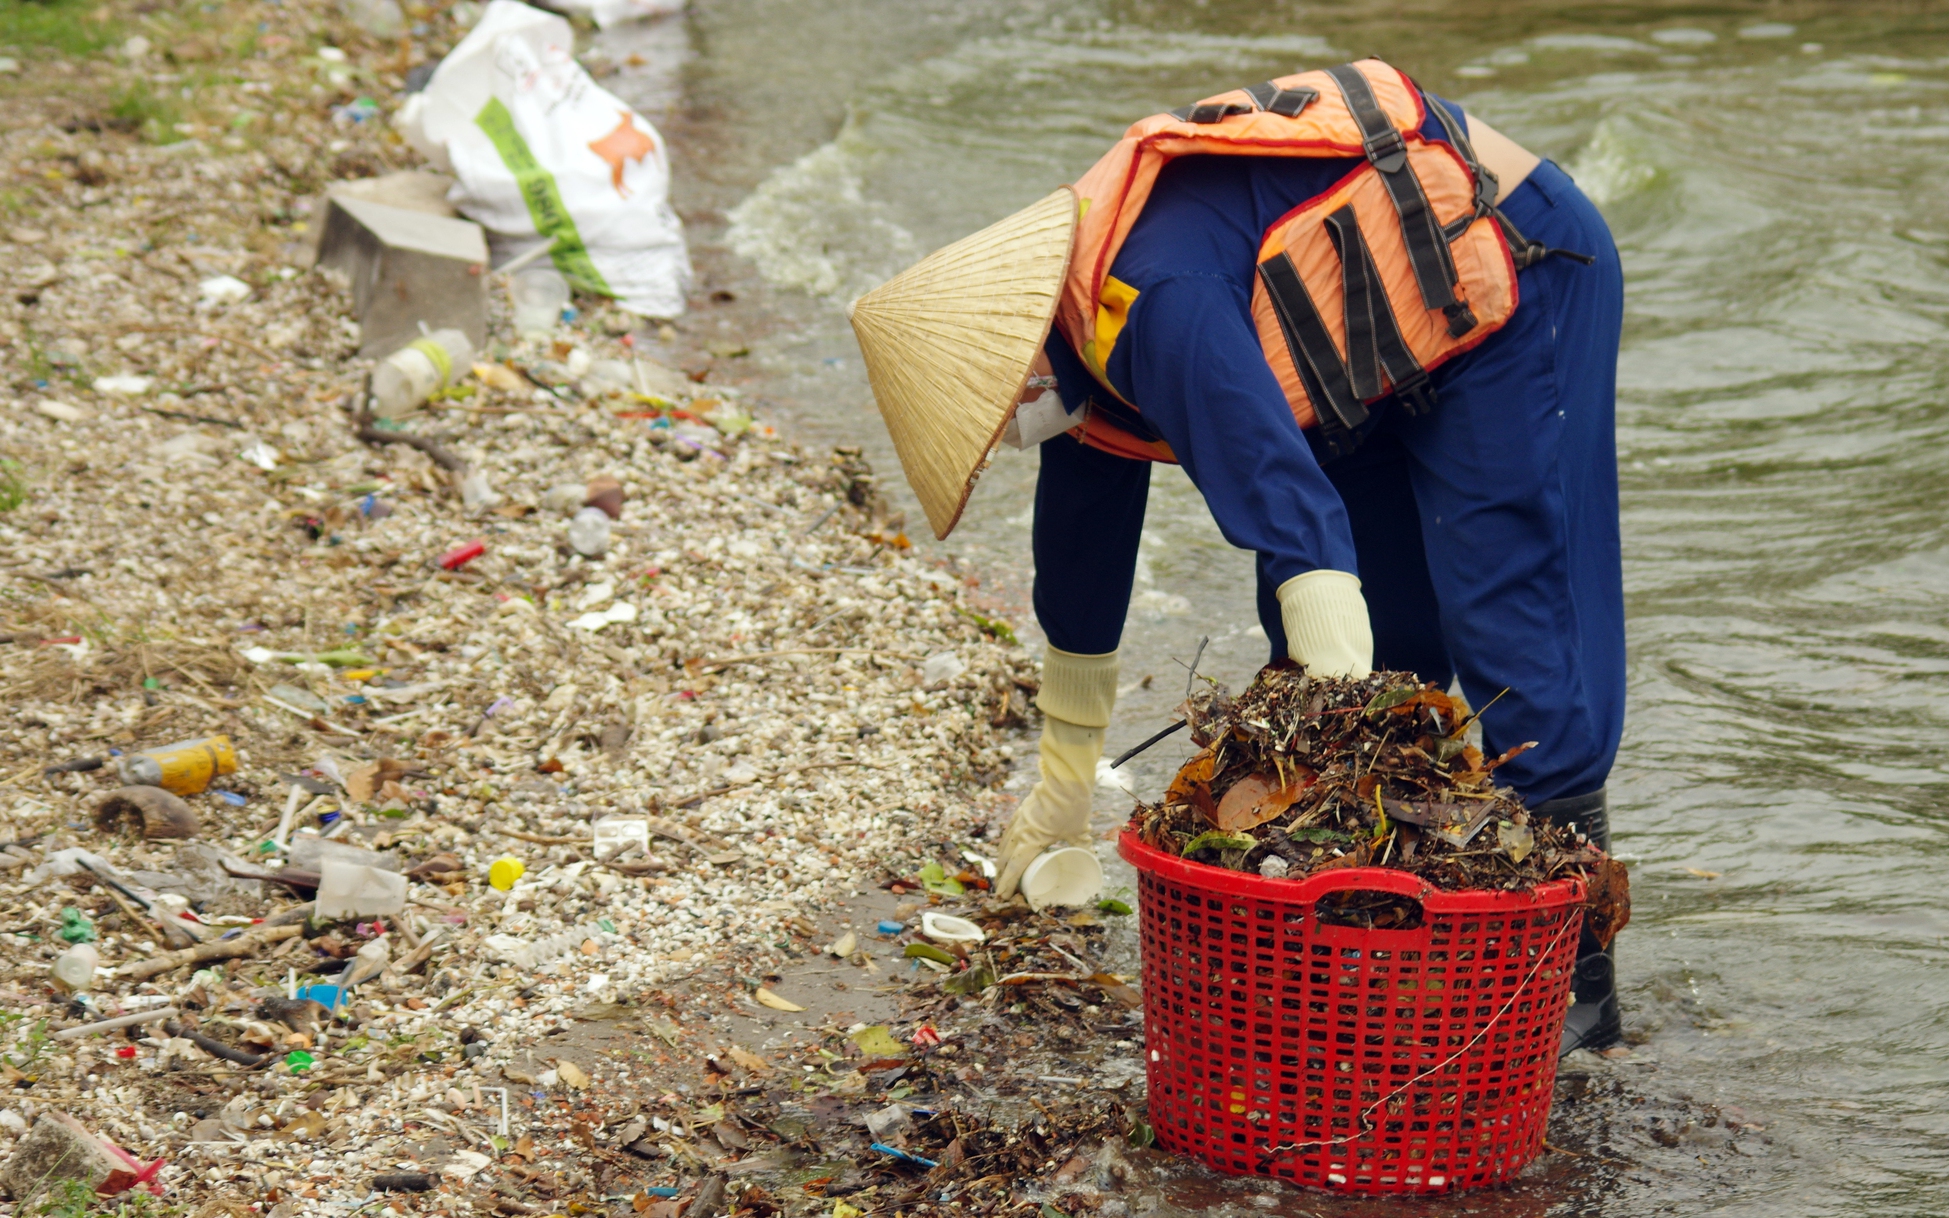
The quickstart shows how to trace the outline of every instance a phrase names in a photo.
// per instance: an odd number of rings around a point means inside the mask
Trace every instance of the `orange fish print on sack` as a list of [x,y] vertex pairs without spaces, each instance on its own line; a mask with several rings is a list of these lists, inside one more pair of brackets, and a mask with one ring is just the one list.
[[656,152],[656,142],[652,137],[635,127],[632,113],[623,109],[618,126],[600,139],[589,143],[588,148],[610,166],[612,183],[620,195],[626,197],[631,193],[624,185],[625,163],[632,159],[640,163],[648,156]]

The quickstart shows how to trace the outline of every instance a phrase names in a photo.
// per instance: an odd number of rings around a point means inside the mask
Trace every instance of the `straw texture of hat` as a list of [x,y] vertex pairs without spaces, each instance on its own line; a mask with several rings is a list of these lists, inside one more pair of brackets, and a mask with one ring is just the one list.
[[932,254],[854,302],[850,317],[877,401],[906,474],[937,538],[945,538],[959,520],[975,481],[1019,400],[1032,362],[1048,334],[1069,261],[1076,211],[1074,194],[1066,187],[1001,221]]

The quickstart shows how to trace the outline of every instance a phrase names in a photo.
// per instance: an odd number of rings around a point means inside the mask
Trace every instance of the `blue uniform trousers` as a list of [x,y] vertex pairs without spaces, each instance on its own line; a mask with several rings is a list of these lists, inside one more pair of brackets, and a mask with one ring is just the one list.
[[[1609,232],[1597,210],[1558,167],[1545,161],[1504,201],[1504,212],[1530,240],[1596,257],[1590,266],[1555,256],[1519,273],[1520,305],[1503,329],[1431,374],[1439,399],[1431,414],[1412,418],[1391,401],[1380,403],[1360,449],[1323,467],[1344,506],[1374,631],[1376,668],[1409,669],[1436,683],[1455,677],[1477,708],[1502,695],[1482,717],[1490,754],[1530,740],[1538,744],[1497,773],[1531,803],[1593,791],[1605,783],[1621,737],[1625,694],[1625,660],[1614,424],[1615,374],[1622,315],[1622,274]],[[1035,610],[1052,645],[1067,651],[1096,655],[1117,648],[1129,600],[1148,487],[1149,464],[1113,457],[1062,436],[1043,444],[1035,515]],[[1285,654],[1284,631],[1262,554],[1257,607],[1275,659]]]

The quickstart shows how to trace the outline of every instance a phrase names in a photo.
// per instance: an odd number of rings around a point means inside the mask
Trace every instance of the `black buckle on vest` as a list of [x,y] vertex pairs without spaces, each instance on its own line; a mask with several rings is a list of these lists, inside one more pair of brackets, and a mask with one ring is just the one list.
[[1458,300],[1444,308],[1443,312],[1447,319],[1450,336],[1458,338],[1466,334],[1476,327],[1478,320],[1467,302]]
[[1409,416],[1420,417],[1429,414],[1436,405],[1436,395],[1429,377],[1424,369],[1405,382],[1393,386],[1395,397]]
[[1179,121],[1202,125],[1216,124],[1233,115],[1251,113],[1254,107],[1238,102],[1201,103],[1179,107],[1169,113]]
[[1407,165],[1407,153],[1406,142],[1401,133],[1390,125],[1383,131],[1377,132],[1364,140],[1363,145],[1367,158],[1380,171],[1390,174],[1397,173]]

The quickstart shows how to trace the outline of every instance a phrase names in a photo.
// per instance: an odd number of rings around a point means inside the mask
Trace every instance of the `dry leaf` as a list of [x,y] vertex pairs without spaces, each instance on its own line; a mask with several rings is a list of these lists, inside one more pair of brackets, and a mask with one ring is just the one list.
[[1708,880],[1715,880],[1720,878],[1721,873],[1688,866],[1682,869],[1691,875]]
[[761,987],[756,990],[755,997],[760,1004],[773,1009],[788,1012],[802,1012],[807,1008],[783,998],[766,988]]
[[556,1067],[559,1079],[572,1089],[580,1090],[586,1088],[590,1081],[589,1076],[579,1067],[570,1061],[559,1060]]
[[729,1050],[728,1055],[740,1066],[755,1073],[768,1073],[772,1067],[762,1056],[734,1045]]
[[1275,778],[1262,774],[1252,774],[1240,780],[1231,787],[1217,805],[1215,825],[1222,832],[1241,832],[1278,818],[1312,785],[1314,774],[1300,766],[1299,780],[1287,786],[1275,787]]

